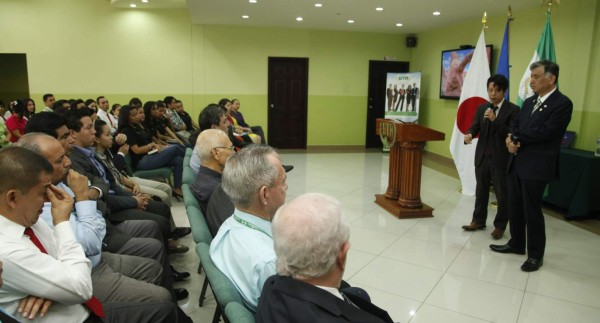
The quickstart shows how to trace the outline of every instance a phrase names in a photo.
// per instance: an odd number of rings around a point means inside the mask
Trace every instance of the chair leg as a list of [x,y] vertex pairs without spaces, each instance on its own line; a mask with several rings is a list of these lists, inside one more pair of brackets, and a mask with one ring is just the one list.
[[209,285],[208,278],[205,277],[205,279],[202,288],[201,293],[199,299],[199,307],[202,307],[203,305],[203,301],[204,301],[208,286]]
[[218,323],[220,321],[221,313],[222,313],[220,305],[217,303],[212,323]]
[[200,263],[198,267],[197,273],[200,274],[202,273],[202,264]]

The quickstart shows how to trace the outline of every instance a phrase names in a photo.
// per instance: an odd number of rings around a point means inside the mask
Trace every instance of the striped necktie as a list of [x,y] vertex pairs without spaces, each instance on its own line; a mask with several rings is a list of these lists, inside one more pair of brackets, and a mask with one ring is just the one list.
[[542,102],[540,98],[541,97],[538,97],[534,106],[531,114],[533,115],[540,106],[541,106]]
[[[100,301],[92,295],[92,298],[83,305],[89,309],[97,316],[101,318],[105,317],[104,309]],[[41,252],[47,254],[47,252],[45,248],[35,234],[32,229],[28,227],[25,229],[24,234],[28,236],[31,241],[35,244]]]

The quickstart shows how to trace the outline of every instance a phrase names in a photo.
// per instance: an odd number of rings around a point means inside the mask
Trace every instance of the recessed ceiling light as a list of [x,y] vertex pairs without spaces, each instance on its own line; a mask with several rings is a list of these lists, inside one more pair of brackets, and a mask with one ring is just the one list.
[[374,9],[377,11],[383,11],[383,8],[382,7],[378,7]]
[[141,0],[142,3],[147,3],[150,1],[148,0]]
[[402,27],[404,25],[401,23],[396,23],[397,28],[398,27]]
[[257,3],[257,0],[249,0],[249,3]]
[[247,19],[250,17],[247,15],[243,15],[242,17],[243,19]]
[[136,8],[137,7],[135,3],[134,5],[133,3],[129,5],[131,8]]
[[441,14],[439,11],[435,11],[434,13],[433,11],[433,15],[438,16]]
[[303,22],[303,18],[301,17],[297,17],[296,20],[297,21],[301,22],[302,20]]
[[347,22],[351,24],[355,22],[354,20],[348,20]]
[[323,6],[321,3],[315,3],[314,7],[315,5],[315,7],[319,7],[319,8]]

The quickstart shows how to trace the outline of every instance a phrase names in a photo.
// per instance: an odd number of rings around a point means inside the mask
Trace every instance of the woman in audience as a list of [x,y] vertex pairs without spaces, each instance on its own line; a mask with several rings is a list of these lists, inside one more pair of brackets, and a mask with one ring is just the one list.
[[27,109],[24,102],[20,100],[15,101],[11,102],[12,115],[6,120],[6,126],[11,133],[10,141],[13,143],[18,141],[19,138],[24,135],[24,130],[28,120],[24,117]]
[[91,109],[97,112],[98,109],[97,104],[95,100],[90,98],[91,99],[87,99],[84,103],[86,107]]
[[263,130],[261,126],[251,126],[247,124],[242,113],[239,111],[240,107],[240,101],[237,99],[231,99],[231,110],[230,114],[237,122],[240,126],[250,128],[252,132],[261,137],[261,143],[266,145],[266,139]]
[[183,142],[176,135],[169,127],[169,121],[165,118],[166,112],[166,104],[162,101],[149,101],[144,104],[145,122],[144,124],[147,129],[151,130],[152,134],[160,141],[162,142],[184,146]]
[[23,117],[27,119],[29,119],[34,113],[35,115],[35,101],[30,98],[26,98],[22,100],[25,104],[26,105],[26,109]]
[[186,152],[180,146],[176,145],[165,146],[154,142],[152,134],[142,127],[142,117],[138,108],[128,105],[124,105],[121,109],[119,117],[119,127],[117,132],[127,135],[127,143],[130,147],[130,153],[134,168],[140,170],[150,170],[165,167],[171,167],[173,171],[174,183],[173,195],[180,197],[184,195],[181,190],[183,167],[183,158]]
[[113,123],[115,128],[118,128],[118,121],[120,109],[121,109],[121,105],[117,103],[116,103],[112,105],[110,112],[114,117]]
[[248,136],[253,143],[260,144],[262,139],[259,135],[254,134],[250,128],[242,127],[238,124],[236,119],[231,115],[232,105],[231,107],[231,102],[228,98],[224,98],[219,101],[219,106],[225,109],[227,118],[230,122],[232,130],[234,134],[244,136]]

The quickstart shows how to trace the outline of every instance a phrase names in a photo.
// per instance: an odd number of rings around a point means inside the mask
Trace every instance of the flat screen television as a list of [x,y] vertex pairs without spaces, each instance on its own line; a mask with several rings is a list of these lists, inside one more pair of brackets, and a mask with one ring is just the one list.
[[[441,60],[440,96],[440,98],[447,99],[454,99],[459,100],[464,79],[470,66],[470,59],[475,48],[469,48],[467,49],[455,49],[442,51]],[[491,66],[493,49],[493,45],[487,45],[486,48],[491,72]]]

